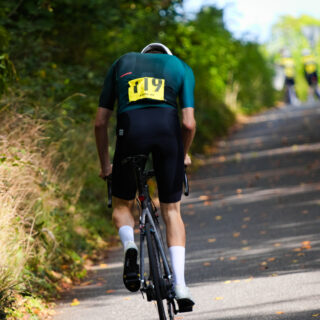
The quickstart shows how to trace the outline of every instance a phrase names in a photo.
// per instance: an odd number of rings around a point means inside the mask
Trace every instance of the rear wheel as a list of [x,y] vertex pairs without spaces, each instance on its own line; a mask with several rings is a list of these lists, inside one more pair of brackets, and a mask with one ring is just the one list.
[[146,224],[146,232],[148,252],[150,268],[150,277],[154,287],[154,294],[157,305],[160,320],[167,320],[167,319],[163,303],[162,294],[163,290],[162,286],[163,284],[160,260],[159,253],[157,247],[156,240],[154,234],[151,229],[152,227],[148,221]]

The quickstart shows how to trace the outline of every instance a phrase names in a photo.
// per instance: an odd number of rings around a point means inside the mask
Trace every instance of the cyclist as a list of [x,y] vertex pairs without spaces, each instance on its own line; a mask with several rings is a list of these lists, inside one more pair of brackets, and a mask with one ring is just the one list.
[[309,96],[312,96],[314,92],[318,99],[320,99],[320,93],[318,84],[317,65],[315,58],[311,53],[309,49],[303,49],[302,54],[303,67],[304,71],[305,78],[309,86]]
[[[151,43],[144,48],[141,53],[131,52],[124,55],[114,62],[107,74],[100,98],[95,124],[96,141],[101,167],[100,177],[104,178],[112,172],[113,212],[113,221],[118,229],[120,238],[124,247],[124,263],[123,280],[127,289],[133,292],[138,291],[140,287],[137,258],[138,250],[134,240],[134,219],[132,214],[137,187],[131,167],[122,164],[122,160],[131,155],[152,153],[153,162],[158,188],[161,212],[166,226],[167,241],[172,267],[175,287],[176,299],[188,306],[194,305],[188,288],[185,283],[184,271],[185,263],[185,227],[180,212],[180,203],[183,183],[184,165],[189,165],[191,161],[188,152],[194,137],[196,126],[194,115],[194,78],[192,70],[187,64],[172,54],[168,48],[160,43]],[[107,131],[115,100],[118,100],[117,117],[117,135],[116,148],[112,168],[109,160]],[[179,98],[182,117],[180,126],[177,107],[177,98]]]
[[295,90],[295,65],[294,61],[289,52],[290,51],[284,50],[282,53],[282,57],[280,63],[284,70],[285,80],[286,101],[287,103],[292,104],[298,104],[298,101]]

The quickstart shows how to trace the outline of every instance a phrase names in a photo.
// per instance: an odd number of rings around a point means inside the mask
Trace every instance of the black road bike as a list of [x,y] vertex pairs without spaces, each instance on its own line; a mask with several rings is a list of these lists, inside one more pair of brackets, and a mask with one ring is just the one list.
[[[154,176],[154,170],[148,171],[144,169],[147,159],[147,155],[139,155],[126,158],[122,164],[131,166],[134,171],[138,189],[138,197],[137,201],[139,205],[140,209],[140,289],[142,296],[147,298],[147,300],[156,302],[160,320],[174,320],[174,315],[180,312],[187,312],[192,311],[193,306],[185,306],[183,301],[176,302],[171,268],[167,258],[159,223],[159,215],[155,206],[150,196],[147,181]],[[112,179],[109,175],[107,179],[108,185],[108,207],[112,207],[112,193],[111,189]],[[188,196],[189,192],[188,180],[185,173],[184,182],[184,194]],[[146,239],[147,252],[149,268],[145,268],[145,241]]]

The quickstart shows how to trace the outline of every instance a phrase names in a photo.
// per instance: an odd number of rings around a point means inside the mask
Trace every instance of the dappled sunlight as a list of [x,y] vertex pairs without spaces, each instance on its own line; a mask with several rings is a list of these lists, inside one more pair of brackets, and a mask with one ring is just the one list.
[[302,184],[294,186],[287,186],[275,188],[264,189],[260,188],[251,188],[241,189],[241,193],[237,193],[236,191],[234,195],[226,196],[219,195],[215,196],[204,196],[204,199],[202,201],[201,197],[186,199],[184,201],[184,205],[188,205],[192,204],[194,205],[203,206],[206,200],[207,201],[213,200],[212,206],[223,206],[239,204],[247,204],[257,202],[265,201],[274,199],[274,198],[291,196],[313,192],[320,191],[320,183],[310,183],[306,184]]
[[260,123],[269,121],[282,120],[287,119],[300,118],[304,116],[320,115],[320,109],[318,108],[308,108],[304,105],[295,108],[295,110],[292,110],[292,106],[288,106],[284,109],[280,110],[283,112],[268,112],[261,115],[256,116],[248,120],[248,123],[252,124],[255,123]]
[[246,160],[250,160],[259,158],[279,156],[286,156],[292,154],[311,152],[320,152],[320,143],[312,143],[298,144],[300,145],[295,144],[291,146],[286,146],[264,150],[259,150],[247,152],[238,152],[234,154],[230,155],[223,155],[205,160],[202,161],[205,165],[221,163],[230,162],[238,162]]
[[[200,186],[206,186],[210,187],[217,186],[221,186],[221,185],[234,183],[240,180],[243,182],[250,181],[251,179],[258,180],[265,178],[277,176],[278,177],[289,175],[295,175],[293,174],[299,175],[307,173],[310,173],[311,170],[316,170],[320,169],[320,162],[317,163],[311,168],[300,166],[289,167],[281,168],[277,168],[255,171],[249,171],[238,174],[226,175],[227,176],[208,177],[200,178],[190,181],[191,188],[197,188]],[[188,198],[185,198],[184,203],[188,201]],[[193,192],[190,197],[194,196]]]

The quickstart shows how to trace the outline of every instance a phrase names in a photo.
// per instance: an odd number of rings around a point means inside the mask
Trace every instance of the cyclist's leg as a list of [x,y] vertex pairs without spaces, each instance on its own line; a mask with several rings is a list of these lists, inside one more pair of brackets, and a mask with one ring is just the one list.
[[125,226],[130,226],[132,229],[134,226],[134,219],[133,214],[134,204],[134,200],[127,200],[116,197],[113,197],[113,211],[112,218],[115,225],[118,230],[122,227]]
[[166,236],[172,265],[174,281],[175,284],[185,286],[185,277],[184,273],[185,257],[185,245],[186,241],[185,232],[185,228],[180,212],[180,201],[175,203],[160,203],[161,211],[166,227]]
[[124,114],[118,117],[117,130],[117,140],[115,153],[113,161],[112,180],[113,210],[113,221],[119,232],[119,235],[124,247],[125,256],[123,274],[123,281],[127,289],[134,292],[140,289],[139,268],[137,259],[138,253],[138,249],[134,241],[134,233],[133,229],[134,225],[134,220],[133,213],[135,201],[134,202],[136,191],[136,183],[133,171],[131,166],[127,164],[123,164],[123,160],[127,157],[135,154],[144,153],[142,149],[137,148],[137,144],[133,142],[137,139],[132,139],[129,126],[130,120],[130,114]]
[[185,246],[186,241],[185,232],[185,228],[180,212],[180,201],[174,203],[160,203],[160,205],[162,216],[166,225],[166,234],[168,247],[175,246]]
[[167,124],[163,126],[166,130],[161,132],[157,135],[158,139],[152,152],[154,167],[156,175],[162,215],[166,225],[167,242],[169,249],[175,284],[176,297],[181,311],[191,311],[194,303],[188,289],[185,284],[184,274],[185,258],[185,244],[186,240],[184,223],[183,223],[180,211],[180,203],[182,192],[184,169],[184,158],[182,141],[181,136],[181,131],[178,118],[175,110],[166,110],[165,119]]

